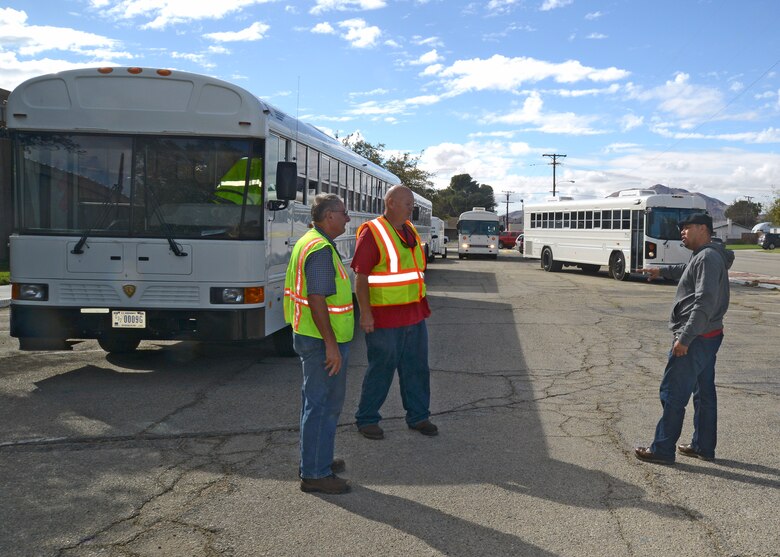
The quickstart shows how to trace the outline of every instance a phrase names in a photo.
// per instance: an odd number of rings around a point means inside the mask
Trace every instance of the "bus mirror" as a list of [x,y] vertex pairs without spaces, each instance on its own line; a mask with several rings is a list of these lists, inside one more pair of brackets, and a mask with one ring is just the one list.
[[278,200],[287,201],[295,200],[297,193],[296,189],[297,167],[297,163],[293,161],[281,161],[277,163],[276,176],[276,196]]

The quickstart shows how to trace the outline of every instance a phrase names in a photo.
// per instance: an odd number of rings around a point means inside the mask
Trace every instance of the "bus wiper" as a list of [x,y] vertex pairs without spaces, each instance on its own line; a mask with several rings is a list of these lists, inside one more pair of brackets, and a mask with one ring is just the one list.
[[96,228],[101,228],[108,217],[115,203],[111,199],[116,193],[118,202],[123,185],[124,151],[120,155],[118,181],[109,191],[108,197],[102,206],[103,211],[93,226],[85,231],[71,252],[71,253],[79,255],[84,253],[83,248],[88,238]]
[[182,250],[180,245],[173,239],[173,232],[170,225],[165,219],[160,210],[160,205],[156,196],[156,195],[144,180],[144,189],[154,205],[153,214],[157,216],[166,239],[167,240],[171,250],[175,256],[180,257],[186,256],[189,254]]

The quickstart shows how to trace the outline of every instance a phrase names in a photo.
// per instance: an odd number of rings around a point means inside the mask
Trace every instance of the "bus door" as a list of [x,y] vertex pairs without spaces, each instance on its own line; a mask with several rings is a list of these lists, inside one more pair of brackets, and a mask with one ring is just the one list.
[[628,272],[644,267],[644,228],[645,212],[638,210],[631,210],[631,258],[629,264],[627,264],[626,271]]
[[[293,221],[293,212],[294,202],[290,202],[285,209],[271,210],[266,202],[266,275],[267,279],[266,292],[266,334],[269,335],[285,326],[283,311],[284,283],[288,264],[292,249]],[[276,201],[276,171],[278,162],[290,160],[290,142],[270,133],[266,142],[266,192],[267,202]]]

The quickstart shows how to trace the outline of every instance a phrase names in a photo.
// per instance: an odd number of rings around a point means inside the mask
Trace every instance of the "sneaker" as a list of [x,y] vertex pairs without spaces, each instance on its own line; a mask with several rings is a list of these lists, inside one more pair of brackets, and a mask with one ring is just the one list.
[[368,424],[363,426],[359,426],[358,430],[360,434],[369,439],[375,440],[379,440],[384,438],[384,433],[381,427],[376,424]]
[[331,471],[335,474],[340,473],[345,471],[346,467],[345,460],[341,458],[334,458],[331,465]]
[[331,475],[323,478],[313,479],[301,478],[300,483],[300,489],[304,492],[319,492],[329,494],[340,494],[348,492],[351,489],[348,481],[339,477],[332,473]]
[[681,444],[676,447],[679,453],[685,456],[696,458],[706,461],[710,461],[714,460],[714,457],[709,457],[704,455],[695,449],[693,448],[691,444]]
[[428,436],[434,436],[438,435],[438,430],[437,426],[432,423],[428,420],[425,420],[413,425],[409,425],[408,427],[419,432],[423,435]]
[[657,464],[670,465],[674,464],[674,459],[666,459],[659,457],[652,451],[647,447],[635,447],[635,454],[636,458],[643,461]]

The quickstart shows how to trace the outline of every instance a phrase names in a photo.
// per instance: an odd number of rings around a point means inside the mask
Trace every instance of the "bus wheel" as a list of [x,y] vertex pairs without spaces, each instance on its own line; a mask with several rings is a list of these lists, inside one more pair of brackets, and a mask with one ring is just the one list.
[[562,262],[555,261],[552,250],[548,247],[545,247],[542,252],[541,259],[541,266],[544,271],[549,272],[559,272],[562,268]]
[[425,252],[425,257],[427,262],[433,262],[435,257],[435,254],[431,254],[430,249],[428,245],[426,245]]
[[580,266],[582,270],[584,273],[593,274],[597,273],[600,269],[600,266],[593,264],[584,264]]
[[447,249],[445,246],[444,251],[442,257],[442,259],[447,259]]
[[293,346],[293,336],[292,327],[288,325],[284,328],[272,334],[271,337],[277,355],[281,357],[292,357],[297,356]]
[[623,254],[620,252],[614,252],[610,259],[609,273],[615,280],[622,281],[627,279],[629,275],[626,271],[625,259]]
[[459,254],[459,259],[464,259],[465,257],[465,255],[463,254]]
[[106,352],[114,354],[132,352],[140,345],[140,339],[128,337],[109,336],[97,339],[100,346]]

